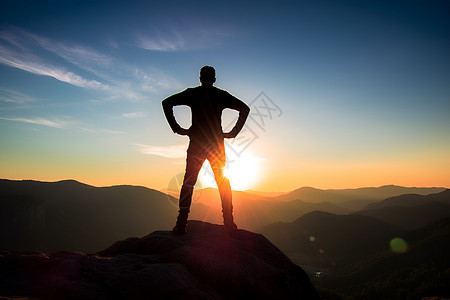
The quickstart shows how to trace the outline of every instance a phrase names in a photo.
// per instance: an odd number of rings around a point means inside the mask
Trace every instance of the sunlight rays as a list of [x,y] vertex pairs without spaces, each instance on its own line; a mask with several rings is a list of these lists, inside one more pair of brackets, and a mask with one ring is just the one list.
[[[227,163],[224,169],[224,174],[230,181],[231,186],[233,190],[245,190],[253,188],[262,178],[261,162],[265,159],[254,156],[249,150],[239,156],[235,155],[226,145]],[[199,179],[203,187],[217,187],[214,178],[211,168],[208,161],[205,162],[199,175]]]

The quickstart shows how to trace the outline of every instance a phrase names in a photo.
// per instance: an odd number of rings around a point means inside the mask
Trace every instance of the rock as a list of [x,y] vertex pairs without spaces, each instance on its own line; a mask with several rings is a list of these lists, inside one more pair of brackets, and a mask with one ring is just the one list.
[[167,231],[157,231],[143,238],[130,238],[116,243],[99,253],[87,255],[79,252],[61,252],[50,254],[35,252],[0,252],[0,297],[21,297],[25,299],[41,298],[52,299],[256,299],[319,299],[318,295],[305,272],[298,266],[294,264],[262,235],[239,229],[232,235],[227,234],[222,226],[196,221],[189,221],[187,235],[179,236]]

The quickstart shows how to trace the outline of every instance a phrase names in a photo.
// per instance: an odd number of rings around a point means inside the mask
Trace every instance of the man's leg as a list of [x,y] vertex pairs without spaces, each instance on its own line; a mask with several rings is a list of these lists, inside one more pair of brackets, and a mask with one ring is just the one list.
[[177,218],[177,222],[173,230],[176,233],[181,234],[185,233],[188,216],[192,200],[192,197],[194,186],[197,180],[198,174],[202,166],[205,159],[188,152],[186,162],[186,169],[182,187],[180,192],[179,205],[179,214]]
[[229,180],[224,174],[224,169],[226,161],[224,152],[223,155],[216,156],[211,158],[210,162],[220,194],[222,205],[222,209],[225,228],[229,232],[238,228],[234,222],[232,211],[233,213],[232,198],[232,192]]

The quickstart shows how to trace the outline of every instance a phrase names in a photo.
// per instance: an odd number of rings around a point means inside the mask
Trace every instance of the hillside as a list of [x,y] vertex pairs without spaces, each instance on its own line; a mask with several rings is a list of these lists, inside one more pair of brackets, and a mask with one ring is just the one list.
[[277,197],[280,200],[285,201],[289,201],[297,199],[313,203],[324,202],[328,202],[333,203],[353,211],[360,210],[371,203],[381,201],[389,197],[397,196],[411,193],[424,195],[441,192],[445,190],[445,188],[427,188],[405,187],[390,185],[386,185],[386,186],[351,189],[333,189],[323,190],[310,187],[303,187],[281,196]]
[[381,252],[334,271],[333,275],[314,280],[318,286],[339,292],[347,299],[423,299],[427,297],[437,297],[435,299],[448,299],[450,295],[450,256],[450,218],[446,218],[422,228],[411,232],[406,235],[405,239],[408,244],[408,250],[404,253],[395,253],[391,251]]
[[441,192],[431,194],[427,195],[411,194],[404,194],[399,196],[391,197],[379,202],[368,205],[365,209],[377,209],[385,207],[397,205],[398,206],[415,206],[420,205],[434,201],[439,202],[445,203],[450,205],[450,190],[447,189]]
[[72,180],[55,182],[20,181],[0,180],[0,249],[7,250],[35,250],[52,252],[62,250],[94,252],[117,240],[130,236],[142,235],[150,231],[172,228],[177,213],[176,200],[160,192],[143,187],[129,186],[95,187],[83,184]]
[[262,228],[260,232],[291,257],[299,264],[309,265],[313,262],[319,266],[330,266],[355,260],[369,254],[388,249],[390,240],[395,237],[404,234],[403,230],[395,226],[372,217],[350,214],[352,215],[338,215],[317,211],[305,215],[293,222],[289,223],[276,223]]
[[407,229],[417,229],[436,221],[450,216],[450,204],[436,201],[430,201],[420,205],[406,206],[395,205],[382,207],[378,209],[369,209],[357,212],[357,214],[374,217],[388,223]]

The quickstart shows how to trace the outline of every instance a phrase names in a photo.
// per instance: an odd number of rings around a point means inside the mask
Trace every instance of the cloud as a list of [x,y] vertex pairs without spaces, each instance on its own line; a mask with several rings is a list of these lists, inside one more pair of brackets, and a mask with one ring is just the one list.
[[50,64],[43,63],[38,57],[30,53],[21,53],[7,48],[3,46],[0,46],[0,63],[39,75],[43,75],[52,77],[60,81],[81,87],[95,89],[107,89],[107,86],[95,80],[88,80],[72,72],[67,71],[61,67],[56,67]]
[[157,31],[153,34],[143,34],[137,35],[136,42],[137,47],[148,50],[155,51],[181,51],[210,48],[216,47],[222,43],[224,38],[231,35],[230,33],[222,30],[216,29],[194,28],[189,27],[177,30],[171,29],[173,30]]
[[6,88],[0,88],[0,101],[17,104],[23,105],[24,104],[37,101],[38,100],[18,91]]
[[169,146],[154,146],[142,144],[135,144],[133,145],[137,146],[139,151],[144,154],[155,155],[167,158],[183,158],[187,155],[186,154],[187,145],[185,144]]
[[50,121],[50,120],[42,118],[10,118],[0,117],[0,119],[19,122],[28,123],[46,126],[57,128],[64,128],[67,123],[65,122]]
[[74,127],[72,126],[75,125],[80,124],[80,122],[76,120],[65,121],[57,120],[51,120],[43,118],[38,117],[34,118],[14,118],[0,117],[0,120],[4,120],[18,122],[33,124],[57,128],[67,129],[71,127],[74,128],[81,129],[81,130],[93,133],[98,133],[119,134],[123,134],[125,131],[114,130],[102,128],[94,128],[82,127],[78,126]]
[[172,34],[172,36],[157,36],[152,38],[144,36],[140,36],[136,39],[138,40],[137,45],[139,47],[147,50],[160,51],[174,51],[187,50],[187,41],[182,37],[178,34]]
[[74,44],[68,45],[62,43],[48,38],[20,30],[23,36],[36,42],[41,47],[57,55],[72,64],[97,76],[103,79],[109,80],[110,79],[107,72],[99,71],[102,69],[107,69],[118,63],[114,58],[89,48]]
[[[141,102],[149,99],[148,93],[160,94],[169,91],[181,90],[182,86],[177,80],[155,69],[148,68],[150,72],[144,70],[128,64],[114,57],[99,52],[93,49],[79,45],[64,43],[16,28],[12,27],[0,32],[0,63],[35,74],[50,76],[56,79],[76,86],[105,92],[106,100],[124,100],[132,102]],[[69,69],[74,66],[91,74],[93,78],[86,78]],[[47,51],[63,59],[66,63],[62,67],[61,60],[50,60],[51,56],[45,55]]]
[[121,131],[113,130],[101,128],[100,130],[99,128],[100,131],[112,134],[122,134],[125,132]]
[[101,128],[96,128],[96,129],[84,127],[79,127],[77,128],[88,132],[93,133],[103,132],[111,134],[123,134],[124,132],[125,131],[120,131],[107,129]]
[[145,112],[134,112],[130,113],[123,113],[122,116],[126,118],[138,118],[143,117],[145,116]]

